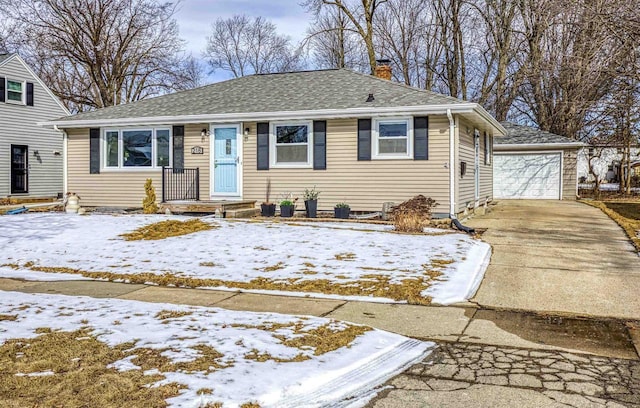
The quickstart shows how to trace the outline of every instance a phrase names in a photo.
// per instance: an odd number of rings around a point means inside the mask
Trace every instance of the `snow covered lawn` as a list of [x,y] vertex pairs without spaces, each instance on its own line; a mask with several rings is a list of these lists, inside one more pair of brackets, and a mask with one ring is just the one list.
[[[36,295],[0,291],[0,401],[0,405],[20,406],[163,406],[165,399],[169,406],[190,407],[218,406],[233,407],[253,403],[263,407],[293,407],[356,406],[367,400],[380,384],[430,353],[435,344],[409,339],[395,334],[322,318],[230,311],[223,309],[56,295]],[[132,382],[131,393],[123,391]]]
[[384,225],[341,223],[295,223],[202,219],[216,228],[187,235],[151,241],[126,241],[120,235],[150,224],[169,219],[186,220],[192,218],[175,216],[111,215],[83,215],[49,214],[28,214],[0,217],[0,247],[5,248],[0,255],[0,277],[15,277],[38,280],[91,278],[133,282],[263,292],[374,301],[449,304],[473,297],[490,259],[490,245],[466,235],[435,229],[419,235],[399,234]]

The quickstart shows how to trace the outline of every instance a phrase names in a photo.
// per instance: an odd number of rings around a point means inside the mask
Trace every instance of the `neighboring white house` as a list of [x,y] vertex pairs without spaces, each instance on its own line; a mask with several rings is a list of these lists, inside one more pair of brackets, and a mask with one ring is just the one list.
[[[589,170],[590,162],[594,172],[598,175],[601,182],[616,183],[620,181],[620,162],[622,158],[621,147],[605,146],[590,146],[579,149],[577,162],[578,180],[581,183],[590,183],[594,181],[594,176]],[[640,167],[640,148],[631,148],[631,158],[632,168]]]
[[64,106],[17,54],[0,54],[0,197],[53,197],[63,194],[63,134],[55,130],[41,127],[36,123],[68,115],[69,111]]

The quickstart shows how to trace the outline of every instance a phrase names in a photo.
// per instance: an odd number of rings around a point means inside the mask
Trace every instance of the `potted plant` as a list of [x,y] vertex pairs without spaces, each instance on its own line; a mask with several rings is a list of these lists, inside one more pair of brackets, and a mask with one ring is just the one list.
[[339,203],[334,206],[334,214],[335,218],[344,219],[348,219],[349,217],[350,212],[350,208],[349,204],[342,202],[343,203]]
[[294,213],[295,209],[295,206],[294,201],[287,199],[280,201],[280,213],[281,217],[292,217]]
[[308,218],[316,218],[317,214],[317,200],[320,192],[316,190],[316,185],[311,189],[305,189],[303,194],[304,202],[305,202],[306,216]]
[[271,190],[271,183],[270,178],[268,178],[266,188],[266,199],[261,205],[261,215],[265,217],[271,217],[275,216],[276,209],[276,205],[269,201]]

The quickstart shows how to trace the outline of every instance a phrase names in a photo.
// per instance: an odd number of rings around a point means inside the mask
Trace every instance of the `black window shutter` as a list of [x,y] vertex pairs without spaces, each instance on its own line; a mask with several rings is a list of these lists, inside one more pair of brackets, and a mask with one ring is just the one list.
[[6,85],[6,81],[4,77],[0,77],[0,102],[5,102],[5,98],[6,88],[5,90]]
[[357,160],[362,161],[371,160],[371,119],[358,119],[358,135]]
[[90,174],[100,174],[100,128],[91,128],[90,131]]
[[269,170],[269,122],[257,123],[257,170]]
[[172,132],[173,136],[173,169],[184,169],[184,126],[173,126]]
[[414,135],[414,160],[428,160],[428,117],[414,117],[414,127],[413,131]]
[[313,121],[313,130],[314,148],[313,155],[314,159],[313,166],[314,170],[326,170],[326,121]]
[[30,106],[34,106],[34,84],[27,81],[26,86],[26,105]]

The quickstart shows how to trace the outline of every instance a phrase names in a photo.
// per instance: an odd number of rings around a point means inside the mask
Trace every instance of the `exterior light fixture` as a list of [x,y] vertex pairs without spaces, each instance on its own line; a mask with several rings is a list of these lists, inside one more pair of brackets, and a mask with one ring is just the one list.
[[207,140],[209,138],[210,134],[209,130],[208,130],[205,128],[203,128],[201,132],[201,141],[203,142]]

